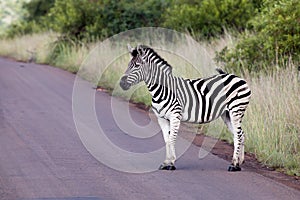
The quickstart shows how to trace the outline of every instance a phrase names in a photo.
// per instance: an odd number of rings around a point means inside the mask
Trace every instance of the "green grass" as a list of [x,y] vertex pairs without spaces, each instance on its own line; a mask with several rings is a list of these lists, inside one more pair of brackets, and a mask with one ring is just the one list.
[[[270,75],[263,74],[249,75],[245,77],[248,81],[252,92],[252,98],[243,121],[243,128],[246,134],[246,151],[255,153],[259,161],[269,166],[284,170],[287,174],[300,176],[300,80],[298,73],[294,65],[290,64],[285,69],[277,71]],[[75,45],[71,46],[61,45],[57,47],[59,53],[53,60],[50,54],[53,49],[53,45],[49,45],[55,41],[57,35],[53,33],[40,34],[26,35],[22,37],[10,40],[0,40],[0,55],[13,58],[20,60],[27,61],[31,55],[27,51],[36,51],[36,61],[39,63],[45,63],[52,64],[74,73],[78,71],[81,65],[90,66],[85,70],[79,71],[79,74],[100,86],[109,89],[113,95],[119,96],[149,105],[151,104],[151,98],[145,86],[142,84],[127,92],[122,91],[118,86],[118,82],[121,76],[127,67],[130,57],[127,53],[117,57],[122,52],[126,52],[126,44],[121,44],[117,47],[110,44],[105,44],[104,48],[100,48],[98,44]],[[193,43],[169,46],[170,51],[157,50],[159,54],[173,66],[174,70],[174,74],[190,78],[200,77],[215,73],[212,59],[215,55],[215,51],[233,42],[229,34],[224,38],[209,44],[201,44],[197,47]],[[223,126],[214,128],[202,127],[201,131],[206,131],[211,135],[232,142],[232,136],[221,123],[216,123],[216,126]],[[100,80],[94,75],[98,73],[102,74]],[[217,133],[213,130],[222,130],[222,133]],[[188,55],[195,52],[194,56]],[[93,53],[89,54],[92,49]]]
[[85,45],[73,45],[57,44],[55,43],[50,45],[50,52],[53,52],[48,55],[46,62],[50,64],[58,67],[73,73],[77,73],[82,63],[87,56],[89,52],[89,46]]

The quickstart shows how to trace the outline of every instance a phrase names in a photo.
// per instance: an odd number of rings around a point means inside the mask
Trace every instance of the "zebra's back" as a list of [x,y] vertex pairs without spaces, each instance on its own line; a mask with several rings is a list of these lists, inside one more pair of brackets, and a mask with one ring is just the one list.
[[177,95],[180,100],[182,104],[182,121],[201,123],[206,123],[211,121],[219,117],[226,110],[233,109],[241,104],[248,104],[251,94],[251,92],[245,80],[242,79],[232,74],[226,74],[222,73],[208,78],[202,79],[197,79],[191,80],[189,79],[177,78]]

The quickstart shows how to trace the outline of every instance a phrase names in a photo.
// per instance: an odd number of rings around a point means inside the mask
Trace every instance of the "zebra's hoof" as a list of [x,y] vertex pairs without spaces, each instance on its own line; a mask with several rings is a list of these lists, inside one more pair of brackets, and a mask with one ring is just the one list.
[[159,170],[176,170],[176,167],[174,165],[170,165],[162,164],[159,168]]
[[228,167],[228,171],[230,172],[241,171],[241,168],[239,166],[235,166],[231,165]]

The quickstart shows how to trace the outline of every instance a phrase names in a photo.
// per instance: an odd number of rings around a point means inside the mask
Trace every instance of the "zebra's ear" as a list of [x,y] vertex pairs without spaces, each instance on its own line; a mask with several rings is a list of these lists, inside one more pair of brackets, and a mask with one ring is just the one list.
[[130,44],[127,44],[128,50],[131,55],[131,56],[136,57],[138,53],[136,49],[131,47]]
[[128,50],[131,54],[133,52],[134,48],[131,47],[130,44],[127,44]]
[[144,51],[143,46],[144,45],[138,45],[137,47],[137,51],[139,55],[142,55],[143,53],[143,49]]

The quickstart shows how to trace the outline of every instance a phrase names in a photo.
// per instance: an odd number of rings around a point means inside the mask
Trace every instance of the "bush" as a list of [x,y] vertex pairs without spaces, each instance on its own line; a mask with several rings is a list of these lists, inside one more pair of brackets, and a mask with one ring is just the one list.
[[47,16],[47,22],[51,28],[55,31],[63,34],[63,37],[67,37],[73,40],[78,39],[82,39],[85,35],[88,27],[94,23],[95,19],[99,14],[99,7],[96,3],[85,0],[75,0],[77,1],[69,0],[56,0],[54,5],[51,9]]
[[49,23],[54,30],[64,34],[72,39],[89,40],[94,38],[99,39],[97,38],[103,39],[127,30],[140,27],[151,26],[158,26],[164,9],[168,5],[168,1],[163,1],[151,0],[145,2],[141,0],[136,1],[124,0],[116,0],[110,1],[106,0],[100,1],[78,0],[77,1],[71,0],[56,0],[54,6],[48,15]]
[[253,1],[243,0],[204,0],[199,3],[187,3],[175,4],[166,10],[164,17],[165,19],[164,26],[181,31],[188,31],[193,35],[197,37],[206,39],[217,36],[224,33],[224,28],[233,28],[241,31],[245,29],[247,25],[247,23],[255,14],[256,9],[260,7],[260,0]]
[[23,5],[23,8],[27,13],[24,20],[15,24],[10,31],[10,35],[25,34],[47,29],[52,29],[74,40],[84,40],[103,39],[127,30],[142,27],[155,27],[162,26],[180,31],[187,31],[196,37],[205,38],[211,38],[223,33],[225,28],[233,28],[240,31],[244,30],[250,18],[254,16],[257,10],[260,6],[262,0],[204,0],[200,1],[188,0],[151,0],[147,1],[137,0],[133,1],[127,0],[53,0],[46,1],[40,0],[31,0]]
[[10,26],[6,32],[6,36],[10,38],[16,37],[22,35],[36,33],[45,31],[47,28],[45,20],[45,16],[46,16],[51,7],[53,7],[54,3],[55,0],[46,0],[48,1],[40,0],[32,0],[27,2],[26,2],[22,5],[22,9],[23,9],[25,13],[23,17],[24,18],[19,21],[17,21],[11,25]]
[[247,70],[251,71],[266,70],[270,70],[271,66],[279,67],[284,66],[289,62],[299,62],[300,40],[300,26],[299,22],[300,18],[300,2],[297,0],[283,0],[273,1],[270,0],[266,1],[262,10],[250,23],[253,28],[253,33],[246,32],[241,35],[237,44],[233,49],[224,48],[217,57],[217,61],[224,62],[226,67],[235,70],[233,71]]

